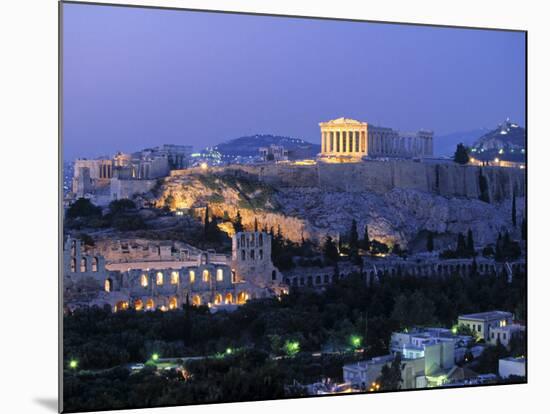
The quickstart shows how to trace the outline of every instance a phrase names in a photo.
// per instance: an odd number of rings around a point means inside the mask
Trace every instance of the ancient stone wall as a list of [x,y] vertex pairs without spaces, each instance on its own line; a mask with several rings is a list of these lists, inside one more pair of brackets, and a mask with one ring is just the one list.
[[434,163],[397,160],[395,161],[366,161],[358,163],[318,163],[314,165],[295,165],[287,163],[232,167],[233,171],[241,171],[256,177],[263,182],[282,187],[319,187],[328,191],[371,192],[383,194],[395,188],[410,189],[446,196],[479,198],[481,194],[481,181],[486,181],[490,201],[501,201],[512,196],[514,190],[519,198],[525,195],[525,170],[512,168],[465,166],[449,163]]

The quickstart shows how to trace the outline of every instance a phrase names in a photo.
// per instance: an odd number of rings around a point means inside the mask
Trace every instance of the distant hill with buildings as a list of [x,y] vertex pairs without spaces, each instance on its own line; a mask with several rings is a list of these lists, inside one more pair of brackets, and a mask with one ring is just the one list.
[[486,133],[473,143],[471,151],[475,154],[475,158],[484,161],[494,160],[496,158],[507,161],[521,162],[525,162],[526,142],[526,130],[517,124],[507,120],[493,130]]
[[248,136],[232,139],[217,145],[213,149],[221,154],[223,158],[234,157],[254,157],[259,155],[259,149],[262,147],[268,147],[271,145],[281,146],[288,150],[290,160],[296,159],[313,158],[321,151],[320,145],[311,143],[299,138],[263,134],[259,135]]
[[438,136],[434,140],[434,155],[439,156],[453,156],[457,144],[462,143],[471,148],[473,152],[477,154],[476,158],[486,160],[494,159],[496,156],[500,155],[502,159],[508,159],[518,161],[524,157],[526,142],[526,132],[524,128],[513,122],[507,120],[494,129],[482,128],[459,132]]

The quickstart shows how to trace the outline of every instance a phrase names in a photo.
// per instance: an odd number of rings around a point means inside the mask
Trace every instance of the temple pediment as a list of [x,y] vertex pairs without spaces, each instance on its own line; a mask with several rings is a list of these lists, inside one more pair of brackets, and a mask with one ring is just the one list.
[[352,124],[361,125],[365,123],[354,119],[342,117],[326,122],[326,124],[348,124],[346,125]]

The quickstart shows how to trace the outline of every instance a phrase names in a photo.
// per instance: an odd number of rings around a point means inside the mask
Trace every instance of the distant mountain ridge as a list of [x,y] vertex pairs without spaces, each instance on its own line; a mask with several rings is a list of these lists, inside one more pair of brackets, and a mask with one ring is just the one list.
[[458,144],[462,143],[467,146],[471,146],[482,136],[490,131],[489,128],[479,128],[470,130],[455,132],[443,135],[436,135],[434,138],[434,156],[452,156],[454,153]]
[[274,145],[278,145],[282,146],[288,150],[290,159],[299,159],[315,157],[321,150],[320,145],[311,143],[302,139],[285,136],[281,136],[266,134],[257,134],[259,135],[248,136],[236,138],[219,144],[213,147],[213,150],[217,151],[225,157],[253,157],[259,155],[259,148]]

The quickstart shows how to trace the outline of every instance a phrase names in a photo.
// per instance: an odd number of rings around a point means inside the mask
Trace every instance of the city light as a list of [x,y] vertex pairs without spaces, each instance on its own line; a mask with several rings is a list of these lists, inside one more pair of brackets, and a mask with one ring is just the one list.
[[498,157],[494,159],[494,162],[498,163],[500,161]]
[[286,354],[289,356],[294,356],[300,352],[300,345],[298,341],[286,341],[284,345],[284,349]]
[[154,353],[153,355],[152,353],[151,359],[154,361],[158,361],[159,357],[159,354],[158,353]]
[[379,384],[375,382],[374,381],[371,385],[370,389],[369,387],[369,392],[374,392],[379,390],[380,388],[380,384]]
[[73,359],[69,363],[69,367],[72,369],[76,369],[78,366],[78,361]]
[[229,355],[233,353],[233,352],[232,348],[227,348],[226,350],[226,354]]
[[351,335],[350,338],[350,343],[353,348],[359,348],[361,345],[362,339],[360,336],[356,335]]
[[208,164],[205,162],[204,162],[200,164],[200,168],[203,170],[207,170],[208,168]]

